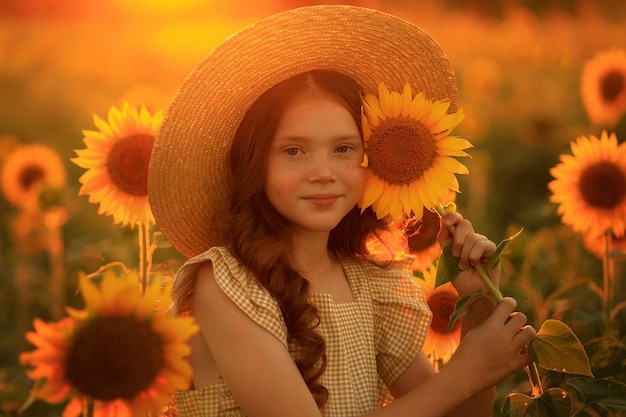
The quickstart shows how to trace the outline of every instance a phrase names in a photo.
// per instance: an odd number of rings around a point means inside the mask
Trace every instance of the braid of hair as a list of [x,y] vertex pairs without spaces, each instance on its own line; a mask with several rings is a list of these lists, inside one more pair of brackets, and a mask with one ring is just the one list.
[[324,339],[315,329],[321,324],[317,308],[309,302],[310,286],[308,281],[290,266],[287,256],[289,241],[283,237],[291,234],[287,232],[288,226],[273,209],[263,204],[257,205],[244,202],[231,212],[239,214],[229,216],[228,222],[229,226],[228,230],[233,252],[238,258],[252,273],[278,303],[287,328],[287,343],[295,363],[320,409],[328,401],[328,390],[318,381],[326,368],[326,348]]

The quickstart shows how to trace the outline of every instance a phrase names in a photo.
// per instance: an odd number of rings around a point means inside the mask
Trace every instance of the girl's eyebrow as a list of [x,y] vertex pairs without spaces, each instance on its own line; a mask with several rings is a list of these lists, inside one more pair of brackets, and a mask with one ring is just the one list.
[[[288,135],[274,137],[274,143],[281,142],[303,142],[316,141],[315,137],[308,136],[292,135],[286,134]],[[343,135],[339,135],[333,138],[334,141],[347,141],[356,140],[361,141],[362,139],[360,135],[348,134]]]

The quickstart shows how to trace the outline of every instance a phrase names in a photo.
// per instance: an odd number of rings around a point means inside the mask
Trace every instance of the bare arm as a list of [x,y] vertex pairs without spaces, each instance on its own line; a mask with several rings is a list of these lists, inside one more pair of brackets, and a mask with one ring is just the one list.
[[268,417],[289,416],[315,417],[322,416],[316,404],[286,347],[275,337],[247,316],[220,288],[214,278],[212,266],[205,263],[201,268],[197,279],[194,297],[194,314],[219,371],[237,403],[249,417]]

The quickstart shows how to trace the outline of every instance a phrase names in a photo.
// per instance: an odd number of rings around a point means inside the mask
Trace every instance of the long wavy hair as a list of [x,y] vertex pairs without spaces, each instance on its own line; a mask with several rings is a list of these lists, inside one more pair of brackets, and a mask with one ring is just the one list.
[[[268,154],[275,130],[285,105],[293,95],[304,90],[334,94],[343,102],[361,131],[361,95],[359,85],[351,78],[335,71],[317,70],[297,75],[271,88],[256,101],[247,113],[237,132],[229,154],[229,165],[232,178],[231,193],[228,203],[217,216],[214,224],[221,225],[221,240],[270,293],[279,305],[287,327],[289,349],[302,376],[320,408],[328,401],[328,390],[318,381],[326,366],[325,340],[316,330],[320,320],[317,309],[309,301],[310,286],[308,281],[297,272],[289,260],[293,241],[292,225],[272,207],[264,191]],[[385,229],[385,223],[377,219],[370,207],[362,213],[356,205],[331,232],[328,245],[335,253],[360,257],[367,255],[366,240],[369,235]]]

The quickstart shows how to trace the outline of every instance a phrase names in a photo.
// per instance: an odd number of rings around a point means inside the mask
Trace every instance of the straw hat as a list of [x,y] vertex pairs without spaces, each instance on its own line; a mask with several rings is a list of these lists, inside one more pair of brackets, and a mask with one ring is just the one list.
[[422,91],[428,99],[451,99],[450,113],[456,110],[457,94],[455,76],[448,58],[431,36],[413,24],[392,15],[361,7],[338,5],[320,5],[288,10],[263,19],[228,38],[201,61],[182,84],[169,107],[156,139],[150,163],[148,186],[149,199],[158,226],[177,250],[189,258],[219,244],[211,228],[212,215],[226,195],[230,182],[226,165],[226,156],[233,137],[246,112],[255,100],[272,86],[296,74],[317,69],[333,70],[350,75],[359,83],[364,93],[376,93],[379,82],[384,82],[390,90],[400,91],[408,81],[414,92]]

